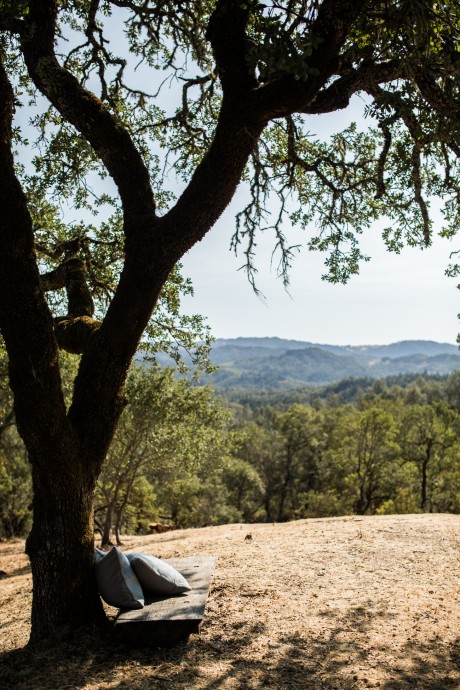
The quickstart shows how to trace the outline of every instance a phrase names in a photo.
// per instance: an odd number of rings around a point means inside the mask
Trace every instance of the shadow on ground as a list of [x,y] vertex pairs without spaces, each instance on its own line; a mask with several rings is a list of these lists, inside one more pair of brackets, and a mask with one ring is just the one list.
[[133,649],[119,644],[109,635],[95,631],[90,635],[76,635],[73,640],[54,647],[35,650],[18,650],[0,655],[0,690],[15,688],[22,690],[76,690],[101,687],[113,690],[145,690],[150,689],[189,690],[351,690],[378,687],[382,690],[448,690],[460,687],[460,639],[449,645],[436,637],[423,643],[409,640],[402,646],[378,645],[372,636],[365,637],[372,624],[374,631],[377,618],[390,618],[386,613],[369,613],[364,607],[354,607],[340,617],[324,611],[328,626],[323,638],[314,637],[306,630],[268,640],[263,621],[245,621],[233,624],[215,616],[208,623],[201,636],[194,636],[172,649]]
[[31,567],[28,563],[28,565],[23,566],[10,571],[5,578],[6,581],[6,579],[25,575],[30,573],[31,571]]

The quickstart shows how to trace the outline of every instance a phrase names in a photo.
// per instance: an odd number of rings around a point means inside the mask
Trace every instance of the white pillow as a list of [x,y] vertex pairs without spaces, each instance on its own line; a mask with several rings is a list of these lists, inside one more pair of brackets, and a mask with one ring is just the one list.
[[96,547],[94,550],[94,559],[95,563],[98,563],[101,559],[107,555],[107,552],[103,551],[103,550]]
[[144,597],[141,586],[125,554],[115,547],[111,551],[97,561],[95,565],[96,578],[99,591],[103,599],[110,605],[122,608],[140,609],[144,607]]
[[126,555],[145,593],[162,595],[161,594],[173,595],[189,591],[191,588],[186,579],[173,567],[162,560],[145,554],[135,553],[126,554]]

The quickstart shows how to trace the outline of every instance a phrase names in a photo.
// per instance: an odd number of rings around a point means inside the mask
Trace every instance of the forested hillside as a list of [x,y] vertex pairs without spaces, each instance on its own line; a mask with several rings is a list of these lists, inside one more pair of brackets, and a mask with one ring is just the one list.
[[[269,522],[325,516],[430,512],[460,512],[460,371],[447,376],[420,377],[412,374],[379,380],[350,378],[335,384],[285,391],[233,390],[231,399],[184,379],[177,379],[171,369],[137,366],[131,373],[127,390],[129,401],[98,483],[95,501],[95,523],[104,543],[120,542],[122,534],[148,534],[150,523],[157,522],[176,527],[195,527],[233,522]],[[23,536],[30,526],[32,497],[29,462],[15,427],[9,390],[2,376],[0,394],[0,536]],[[69,355],[63,368],[63,379],[69,395],[77,362]]]

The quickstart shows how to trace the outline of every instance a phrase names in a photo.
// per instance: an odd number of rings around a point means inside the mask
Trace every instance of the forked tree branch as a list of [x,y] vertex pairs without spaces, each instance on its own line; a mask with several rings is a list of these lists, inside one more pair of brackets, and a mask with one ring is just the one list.
[[[30,75],[38,88],[61,114],[69,122],[87,139],[103,162],[118,188],[124,211],[128,209],[137,216],[154,215],[154,203],[148,170],[127,131],[92,93],[83,88],[75,77],[58,63],[54,50],[57,10],[56,0],[31,0],[26,29],[21,32],[21,39],[24,56]],[[125,227],[127,234],[135,232],[135,225]]]
[[53,270],[40,276],[40,280],[41,286],[44,291],[53,291],[65,288],[67,293],[68,303],[68,318],[75,316],[85,316],[92,317],[94,312],[94,304],[87,284],[87,280],[84,262],[77,257],[72,257],[65,261]]
[[336,79],[332,84],[319,92],[312,102],[301,111],[305,114],[319,114],[332,112],[336,110],[346,108],[349,104],[351,97],[359,91],[365,90],[373,85],[394,81],[403,75],[404,68],[400,60],[395,60],[382,63],[365,63],[349,73]]
[[421,94],[428,104],[433,108],[442,116],[451,119],[458,120],[460,111],[460,100],[446,97],[443,91],[438,85],[435,80],[428,75],[425,70],[420,67],[415,67],[411,70],[416,84]]
[[[39,276],[34,249],[32,223],[24,193],[16,176],[11,148],[12,138],[13,91],[0,59],[0,253],[2,264],[0,275],[0,327],[5,343],[9,360],[9,380],[15,399],[15,411],[18,428],[27,445],[30,459],[42,462],[46,458],[53,463],[52,449],[58,446],[63,449],[64,455],[61,459],[65,464],[66,458],[65,448],[69,437],[70,427],[66,418],[66,410],[61,387],[57,350],[52,317],[39,285]],[[47,448],[51,452],[48,459]]]
[[255,108],[268,120],[279,117],[283,117],[298,112],[306,112],[319,91],[334,73],[338,66],[339,60],[339,53],[347,37],[350,27],[358,17],[367,0],[324,0],[318,9],[317,16],[310,25],[309,34],[319,43],[308,59],[309,78],[305,80],[298,79],[293,75],[287,73],[259,88],[255,94]]
[[224,94],[229,95],[233,93],[241,94],[251,88],[255,88],[258,84],[254,71],[249,67],[247,57],[248,42],[246,34],[246,28],[249,16],[249,2],[245,4],[239,0],[218,0],[215,9],[210,18],[206,35],[210,42],[213,50]]

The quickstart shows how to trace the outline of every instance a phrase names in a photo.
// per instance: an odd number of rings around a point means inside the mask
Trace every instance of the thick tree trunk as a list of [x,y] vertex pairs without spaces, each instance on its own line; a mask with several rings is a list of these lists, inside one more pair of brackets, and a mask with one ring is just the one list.
[[33,247],[34,236],[27,201],[15,174],[11,148],[11,122],[14,99],[11,87],[0,62],[0,253],[1,261],[0,282],[0,327],[8,353],[10,384],[14,394],[14,407],[18,430],[28,450],[32,467],[34,491],[34,524],[26,546],[33,572],[32,643],[48,637],[59,637],[64,629],[94,622],[103,618],[102,606],[95,587],[93,561],[93,529],[92,502],[95,479],[102,455],[82,458],[77,450],[81,444],[67,417],[61,384],[52,316],[40,288],[40,279]]
[[32,644],[47,638],[64,636],[83,626],[101,625],[106,620],[96,585],[94,571],[93,516],[93,487],[91,483],[79,480],[74,476],[68,476],[65,472],[36,463],[33,467],[34,501],[34,518],[32,530],[27,541],[26,550],[31,562],[33,579],[32,628],[30,640]]

